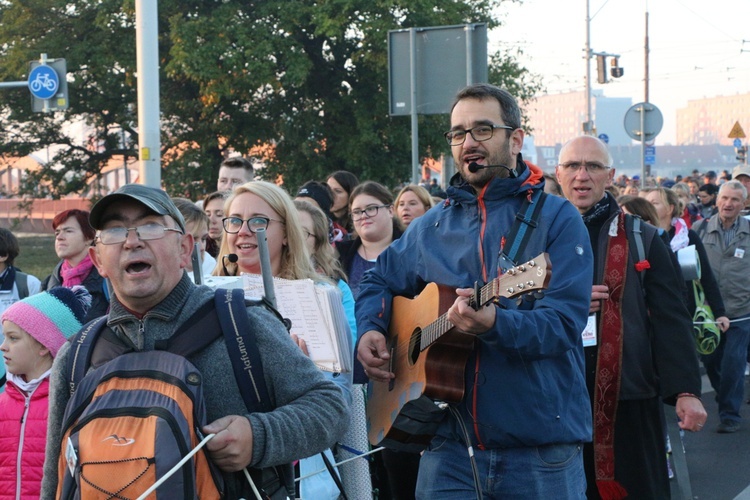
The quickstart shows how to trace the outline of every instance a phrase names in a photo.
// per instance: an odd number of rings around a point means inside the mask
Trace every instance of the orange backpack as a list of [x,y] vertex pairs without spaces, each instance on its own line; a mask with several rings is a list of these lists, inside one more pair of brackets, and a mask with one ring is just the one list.
[[[218,289],[213,301],[207,302],[166,341],[158,342],[155,350],[136,352],[121,342],[105,324],[106,317],[94,320],[73,338],[67,368],[71,398],[67,404],[62,427],[64,431],[58,463],[58,487],[56,499],[136,499],[162,477],[204,439],[199,430],[206,424],[201,373],[187,358],[201,351],[223,334],[242,396],[248,411],[271,411],[259,352],[245,312],[247,305],[268,305],[245,301],[243,290]],[[216,499],[224,495],[222,477],[201,448],[181,469],[166,480],[147,498]],[[282,490],[293,491],[293,472],[280,465],[270,476],[281,478]],[[263,489],[266,472],[249,469]],[[249,358],[251,369],[245,371],[241,356]],[[241,353],[239,346],[248,346]]]

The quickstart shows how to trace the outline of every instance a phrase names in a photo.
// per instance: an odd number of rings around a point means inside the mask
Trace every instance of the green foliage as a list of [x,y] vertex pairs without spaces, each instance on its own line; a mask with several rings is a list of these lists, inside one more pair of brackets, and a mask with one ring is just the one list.
[[54,248],[54,238],[53,234],[37,235],[26,234],[20,233],[18,237],[20,252],[18,256],[15,260],[14,265],[22,270],[22,271],[35,276],[41,280],[50,274],[59,261]]
[[[500,24],[494,13],[502,0],[272,0],[249,2],[245,0],[163,0],[159,2],[159,42],[162,131],[162,179],[169,192],[194,198],[214,188],[220,159],[229,151],[247,152],[256,145],[275,144],[274,155],[266,159],[268,180],[280,175],[292,189],[308,179],[321,179],[334,170],[347,169],[361,177],[393,185],[410,177],[411,129],[409,118],[388,116],[387,32],[391,29],[487,22],[491,28]],[[67,58],[71,108],[55,115],[31,114],[26,90],[0,93],[0,155],[22,156],[50,145],[56,145],[50,163],[29,178],[28,192],[55,197],[70,192],[81,192],[87,181],[98,176],[112,156],[137,158],[135,19],[133,0],[9,0],[0,12],[0,81],[25,79],[28,61],[45,52],[51,57]],[[511,54],[491,56],[490,82],[503,86],[524,100],[538,90],[537,78],[518,65]],[[447,121],[446,116],[419,116],[421,157],[449,152],[441,136]],[[62,122],[85,121],[96,134],[84,145]]]

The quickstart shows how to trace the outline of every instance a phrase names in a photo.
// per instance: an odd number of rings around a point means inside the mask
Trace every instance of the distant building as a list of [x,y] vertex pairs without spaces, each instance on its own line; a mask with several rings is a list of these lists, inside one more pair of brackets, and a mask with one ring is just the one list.
[[[718,172],[725,170],[731,171],[737,164],[733,147],[729,146],[710,145],[700,146],[684,146],[660,145],[655,148],[655,163],[651,168],[651,175],[671,178],[678,174],[685,176],[690,175],[694,169],[702,173],[711,170]],[[641,145],[637,144],[622,146],[614,146],[610,145],[609,150],[613,158],[613,166],[618,174],[625,174],[629,176],[640,174],[641,166]],[[547,172],[553,172],[556,166],[561,144],[553,146],[537,146],[538,161],[537,165]]]
[[[586,120],[586,95],[584,91],[539,96],[527,106],[526,112],[529,119],[529,124],[532,128],[536,146],[553,146],[565,143],[570,139],[582,134],[582,125]],[[607,134],[610,146],[625,146],[633,143],[624,130],[623,122],[625,114],[632,104],[632,98],[612,98],[604,96],[601,90],[592,90],[592,114],[597,134]]]
[[733,140],[727,137],[734,124],[739,121],[746,134],[750,132],[750,93],[731,95],[689,100],[686,108],[676,110],[676,145],[707,145],[718,144],[726,146],[732,145]]

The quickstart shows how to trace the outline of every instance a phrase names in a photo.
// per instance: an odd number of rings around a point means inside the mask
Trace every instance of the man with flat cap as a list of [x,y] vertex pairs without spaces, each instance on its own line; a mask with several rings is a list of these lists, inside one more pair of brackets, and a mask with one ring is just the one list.
[[[252,497],[248,483],[240,472],[246,467],[266,469],[320,452],[333,445],[344,429],[346,406],[340,391],[332,382],[328,382],[310,360],[296,346],[279,320],[265,308],[250,305],[247,309],[249,324],[254,331],[273,410],[266,413],[248,413],[240,394],[223,335],[189,359],[202,373],[208,425],[202,429],[205,434],[216,433],[207,444],[208,456],[223,473],[227,498]],[[136,351],[154,351],[155,342],[167,339],[204,304],[214,299],[214,293],[208,286],[196,287],[184,272],[193,248],[193,237],[185,231],[184,219],[165,191],[136,184],[128,184],[101,199],[91,210],[90,223],[97,233],[89,254],[99,273],[111,283],[111,305],[106,324],[120,340]],[[68,343],[61,348],[52,368],[49,421],[42,498],[54,498],[58,485],[58,463],[61,452],[62,418],[70,395],[66,370],[72,350]]]

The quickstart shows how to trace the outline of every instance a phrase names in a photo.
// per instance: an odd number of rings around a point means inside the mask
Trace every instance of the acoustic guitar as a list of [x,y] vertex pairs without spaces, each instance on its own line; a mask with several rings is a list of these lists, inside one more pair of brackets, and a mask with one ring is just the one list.
[[[390,354],[389,369],[396,377],[387,383],[370,381],[367,411],[368,438],[371,444],[403,451],[417,452],[426,448],[444,417],[449,404],[455,404],[463,399],[465,383],[464,378],[465,365],[474,346],[475,336],[458,332],[446,318],[446,313],[455,300],[455,289],[431,283],[415,298],[394,297],[387,345]],[[502,297],[511,298],[548,288],[551,277],[551,266],[548,255],[543,253],[526,263],[513,268],[481,288],[477,284],[470,300],[472,307],[478,309]]]

